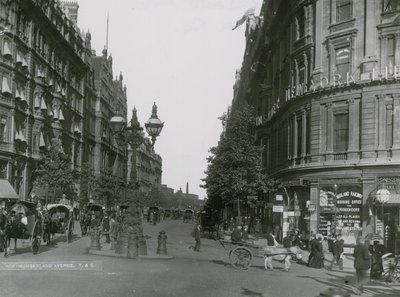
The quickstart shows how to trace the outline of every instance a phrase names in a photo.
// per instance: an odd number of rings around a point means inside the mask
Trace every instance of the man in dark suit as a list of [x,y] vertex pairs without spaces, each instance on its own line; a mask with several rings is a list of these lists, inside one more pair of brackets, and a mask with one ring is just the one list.
[[365,240],[363,244],[363,239],[360,235],[357,239],[357,245],[355,246],[353,255],[355,259],[354,260],[354,267],[356,270],[357,282],[356,286],[358,290],[359,295],[363,293],[363,288],[364,284],[368,282],[369,279],[367,273],[371,266],[370,257],[369,253],[368,248],[370,244],[369,240]]
[[329,268],[331,271],[335,262],[339,267],[340,270],[343,270],[343,258],[342,260],[344,250],[343,246],[344,244],[343,240],[341,237],[341,235],[335,235],[337,236],[333,239],[332,248],[332,253],[333,255],[331,264]]

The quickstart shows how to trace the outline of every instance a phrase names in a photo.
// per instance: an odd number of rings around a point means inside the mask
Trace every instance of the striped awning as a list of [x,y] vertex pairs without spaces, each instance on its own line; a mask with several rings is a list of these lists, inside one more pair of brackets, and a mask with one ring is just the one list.
[[0,179],[0,198],[13,199],[17,199],[21,198],[19,196],[11,185],[9,181],[5,179]]

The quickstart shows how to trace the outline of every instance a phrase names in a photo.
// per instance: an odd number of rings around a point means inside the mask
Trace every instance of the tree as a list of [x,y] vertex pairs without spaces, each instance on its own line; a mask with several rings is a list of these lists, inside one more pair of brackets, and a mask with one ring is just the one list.
[[85,163],[82,167],[81,169],[80,176],[80,203],[84,205],[88,203],[91,195],[94,193],[95,183],[96,185],[96,179],[93,174],[89,164]]
[[50,148],[44,151],[41,157],[38,161],[32,177],[34,188],[39,188],[48,189],[52,194],[52,201],[54,201],[55,197],[64,193],[68,197],[72,197],[74,193],[73,184],[78,178],[78,174],[76,170],[72,169],[70,156],[64,153],[62,146],[59,139],[53,139]]
[[241,108],[233,110],[226,120],[226,132],[222,134],[219,142],[217,146],[210,149],[211,155],[207,158],[208,166],[205,172],[206,176],[203,180],[204,184],[200,185],[207,190],[208,200],[207,204],[214,209],[219,210],[228,204],[237,204],[237,210],[240,211],[240,203],[246,202],[247,195],[257,195],[265,192],[273,187],[274,182],[270,179],[262,172],[261,161],[262,147],[258,146],[254,143],[255,122],[255,116],[254,109],[246,103]]
[[94,191],[96,197],[105,204],[106,208],[108,209],[113,206],[118,202],[121,202],[122,198],[127,187],[125,180],[122,178],[114,175],[111,167],[105,170],[100,176],[96,177],[95,184],[96,185]]

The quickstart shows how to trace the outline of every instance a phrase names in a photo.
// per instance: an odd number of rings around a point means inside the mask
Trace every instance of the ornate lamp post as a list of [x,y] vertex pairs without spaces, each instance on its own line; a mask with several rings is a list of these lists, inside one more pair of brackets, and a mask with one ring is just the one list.
[[155,102],[152,108],[152,114],[148,121],[145,123],[145,127],[147,132],[151,138],[152,142],[152,147],[154,147],[154,144],[162,129],[164,125],[164,122],[161,122],[157,115],[157,106]]
[[[128,206],[123,224],[122,231],[116,247],[116,253],[127,253],[128,257],[137,258],[138,253],[147,254],[146,243],[143,236],[142,217],[138,200],[128,198]],[[136,152],[138,147],[144,142],[144,135],[143,128],[141,127],[137,117],[137,110],[134,108],[132,112],[132,117],[128,126],[124,118],[118,115],[111,118],[110,122],[111,128],[115,134],[115,137],[118,145],[122,146],[130,145],[132,149],[132,168],[131,173],[135,180],[135,190],[139,190],[140,186],[137,180],[137,176],[136,172],[137,164]],[[157,118],[157,105],[154,103],[151,117],[145,125],[146,129],[152,140],[152,146],[153,146],[162,129],[164,124]]]
[[381,189],[379,189],[376,194],[376,199],[382,206],[382,230],[384,241],[385,249],[387,244],[384,230],[385,227],[384,222],[384,203],[385,203],[389,200],[390,196],[390,192],[387,189],[383,188]]

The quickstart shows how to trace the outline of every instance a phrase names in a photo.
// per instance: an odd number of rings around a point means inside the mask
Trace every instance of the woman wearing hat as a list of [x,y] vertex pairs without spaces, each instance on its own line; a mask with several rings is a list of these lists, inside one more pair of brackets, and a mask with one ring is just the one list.
[[322,234],[317,234],[316,237],[316,239],[313,244],[312,247],[311,254],[312,252],[313,256],[310,262],[310,267],[319,269],[324,267],[324,257],[322,244],[323,236]]

